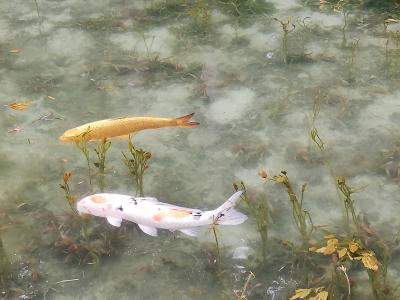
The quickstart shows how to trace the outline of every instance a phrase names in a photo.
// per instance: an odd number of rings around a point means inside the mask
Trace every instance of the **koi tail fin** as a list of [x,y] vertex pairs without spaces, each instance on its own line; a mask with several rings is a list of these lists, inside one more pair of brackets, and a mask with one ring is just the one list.
[[194,113],[192,113],[175,119],[176,123],[176,126],[180,128],[190,128],[198,126],[201,123],[197,122],[190,122],[189,120],[193,117]]
[[224,203],[219,207],[213,211],[212,210],[214,221],[215,223],[221,225],[237,225],[245,222],[248,218],[246,215],[234,209],[235,204],[240,198],[242,191],[239,191],[234,194]]

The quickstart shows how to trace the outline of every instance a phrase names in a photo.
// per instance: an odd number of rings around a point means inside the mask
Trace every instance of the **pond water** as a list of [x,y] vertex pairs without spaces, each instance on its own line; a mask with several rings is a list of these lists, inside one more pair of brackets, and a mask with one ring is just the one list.
[[[7,263],[0,266],[3,279],[0,298],[11,299],[244,299],[288,299],[299,288],[324,287],[332,299],[348,299],[348,287],[354,299],[399,299],[392,287],[399,283],[400,257],[397,237],[399,229],[400,136],[399,132],[400,104],[400,26],[387,1],[374,8],[337,1],[172,1],[142,1],[17,0],[0,2],[0,131],[0,235],[12,275],[4,275]],[[74,216],[62,188],[64,172],[72,172],[69,182],[72,196],[79,198],[100,191],[136,195],[136,189],[121,152],[128,153],[127,140],[113,140],[107,155],[105,174],[100,174],[96,165],[95,143],[89,143],[91,174],[89,181],[86,159],[74,144],[59,141],[58,137],[66,130],[88,122],[122,116],[148,116],[176,118],[194,112],[197,128],[165,128],[141,131],[133,136],[134,145],[152,153],[144,178],[144,194],[176,205],[213,210],[234,193],[233,183],[245,183],[250,209],[244,200],[237,208],[250,217],[245,223],[235,226],[218,226],[219,258],[213,231],[206,227],[197,238],[162,230],[157,238],[143,234],[133,223],[124,222],[120,229],[99,218],[83,220]],[[365,268],[357,259],[325,255],[307,250],[324,246],[327,234],[334,234],[343,247],[353,240],[366,251],[373,250],[380,264],[377,271]],[[311,225],[303,209],[308,212],[315,227],[307,242],[297,230],[292,211],[292,203],[284,186],[285,172],[299,200],[303,183],[307,183],[300,212],[309,231]],[[346,226],[344,195],[339,188],[349,185],[358,193],[351,194],[357,219]],[[387,265],[385,286],[371,286],[369,279],[374,278]],[[262,243],[257,225],[267,224],[268,236]],[[267,179],[261,178],[258,173],[264,167],[268,175]],[[347,271],[337,271],[342,265]]]

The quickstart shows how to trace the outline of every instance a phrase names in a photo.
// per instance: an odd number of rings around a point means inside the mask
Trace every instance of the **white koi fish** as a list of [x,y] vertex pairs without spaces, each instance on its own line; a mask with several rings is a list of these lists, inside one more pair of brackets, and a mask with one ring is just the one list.
[[205,211],[177,206],[166,203],[160,202],[155,198],[147,197],[134,197],[127,195],[104,193],[96,194],[88,196],[77,202],[77,211],[82,214],[89,214],[101,217],[105,217],[111,225],[120,227],[122,220],[125,220],[137,223],[140,229],[147,234],[153,236],[157,236],[157,228],[166,229],[173,231],[180,231],[190,236],[196,236],[202,227],[213,224],[224,225],[235,225],[243,223],[247,219],[246,215],[234,209],[235,204],[240,198],[242,191],[238,191],[229,198],[228,200],[215,210]]

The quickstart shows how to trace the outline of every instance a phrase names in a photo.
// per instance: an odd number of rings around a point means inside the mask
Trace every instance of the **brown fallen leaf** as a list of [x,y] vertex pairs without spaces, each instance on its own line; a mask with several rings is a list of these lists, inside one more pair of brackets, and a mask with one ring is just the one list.
[[32,102],[33,101],[29,100],[24,102],[20,102],[16,103],[18,102],[9,103],[7,106],[12,109],[17,110],[23,110],[27,109],[31,104]]
[[8,133],[18,132],[22,130],[24,128],[22,127],[15,127],[15,128],[8,130]]
[[14,48],[12,49],[8,52],[13,53],[15,53],[13,54],[21,52],[22,49],[18,48]]

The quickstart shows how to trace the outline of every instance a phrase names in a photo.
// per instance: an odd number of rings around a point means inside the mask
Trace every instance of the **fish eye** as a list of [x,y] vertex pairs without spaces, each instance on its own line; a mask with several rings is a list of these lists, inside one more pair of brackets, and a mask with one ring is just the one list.
[[132,204],[137,205],[138,203],[136,199],[137,198],[132,197],[130,198],[129,199],[129,203]]

